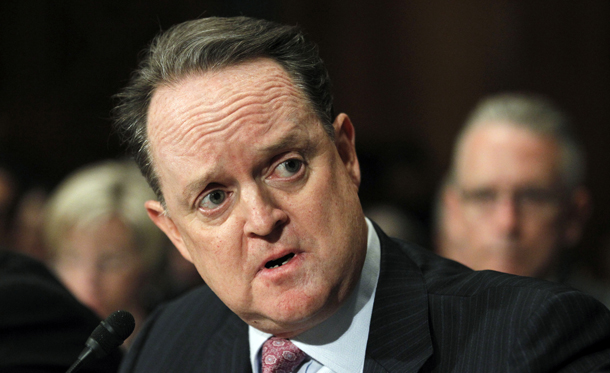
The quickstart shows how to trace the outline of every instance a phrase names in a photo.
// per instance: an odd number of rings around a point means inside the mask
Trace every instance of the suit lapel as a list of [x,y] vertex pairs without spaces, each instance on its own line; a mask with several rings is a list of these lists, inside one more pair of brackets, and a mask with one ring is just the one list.
[[235,315],[231,313],[227,322],[218,331],[212,338],[210,344],[211,348],[206,351],[206,357],[202,360],[208,363],[203,372],[213,372],[252,373],[249,357],[249,341],[247,325]]
[[399,245],[388,237],[375,225],[381,244],[381,261],[380,276],[376,292],[367,348],[364,372],[386,372],[399,371],[418,372],[432,354],[433,350],[429,327],[427,294],[420,269],[403,253]]

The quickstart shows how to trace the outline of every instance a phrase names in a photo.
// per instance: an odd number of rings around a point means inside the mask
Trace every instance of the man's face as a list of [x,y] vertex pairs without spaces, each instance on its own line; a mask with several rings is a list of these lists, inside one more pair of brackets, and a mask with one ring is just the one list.
[[464,140],[457,162],[457,185],[449,188],[446,196],[447,210],[446,223],[451,226],[447,229],[459,237],[449,237],[450,243],[440,253],[476,269],[490,269],[522,275],[542,277],[548,275],[560,248],[565,245],[572,231],[570,217],[570,197],[561,187],[560,160],[560,150],[556,142],[550,138],[538,135],[524,128],[512,127],[502,122],[473,129]]
[[157,201],[148,201],[147,206],[150,216],[168,235],[186,259],[194,263],[203,279],[228,307],[249,324],[259,329],[285,337],[293,336],[321,322],[333,313],[349,295],[359,277],[365,256],[367,230],[357,193],[360,175],[354,144],[354,131],[347,115],[339,115],[333,124],[336,138],[334,143],[325,132],[310,106],[284,70],[276,63],[266,59],[259,59],[217,71],[189,76],[170,86],[159,87],[153,95],[149,111],[148,135],[154,164],[166,202],[167,215]]

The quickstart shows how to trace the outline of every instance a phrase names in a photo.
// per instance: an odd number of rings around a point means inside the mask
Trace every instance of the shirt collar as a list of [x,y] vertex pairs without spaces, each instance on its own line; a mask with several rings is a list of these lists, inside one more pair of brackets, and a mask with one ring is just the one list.
[[[310,357],[335,372],[361,372],[364,365],[365,353],[373,307],[374,297],[380,270],[380,261],[381,251],[379,238],[371,222],[366,218],[368,231],[366,256],[359,282],[354,290],[344,305],[328,319],[315,327],[290,340]],[[271,335],[249,326],[250,356],[253,372],[260,372],[260,352],[262,345]]]

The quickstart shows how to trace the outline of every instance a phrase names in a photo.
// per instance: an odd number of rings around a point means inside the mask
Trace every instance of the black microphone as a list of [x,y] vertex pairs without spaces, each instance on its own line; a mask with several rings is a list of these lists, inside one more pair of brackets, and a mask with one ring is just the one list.
[[87,340],[85,344],[86,346],[72,366],[65,373],[75,372],[79,369],[88,361],[93,357],[100,358],[104,357],[114,349],[121,345],[124,341],[133,331],[135,327],[135,321],[132,315],[128,311],[118,310],[112,314],[98,325]]

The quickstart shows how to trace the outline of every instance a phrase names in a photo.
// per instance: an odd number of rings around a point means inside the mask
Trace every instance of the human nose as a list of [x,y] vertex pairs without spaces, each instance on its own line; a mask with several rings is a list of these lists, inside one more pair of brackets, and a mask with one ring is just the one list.
[[245,231],[248,236],[253,236],[264,237],[269,235],[274,232],[276,228],[284,224],[287,220],[287,215],[284,210],[280,208],[268,192],[258,187],[243,193],[243,197],[247,211],[246,221],[244,227]]
[[94,268],[94,266],[83,266],[82,269],[73,274],[70,279],[72,283],[71,289],[76,297],[83,303],[98,312],[100,301],[100,284],[101,280],[99,271]]
[[519,217],[519,213],[517,203],[514,198],[509,196],[505,196],[499,199],[497,203],[495,214],[495,219],[499,230],[503,233],[508,235],[516,233],[518,226]]

